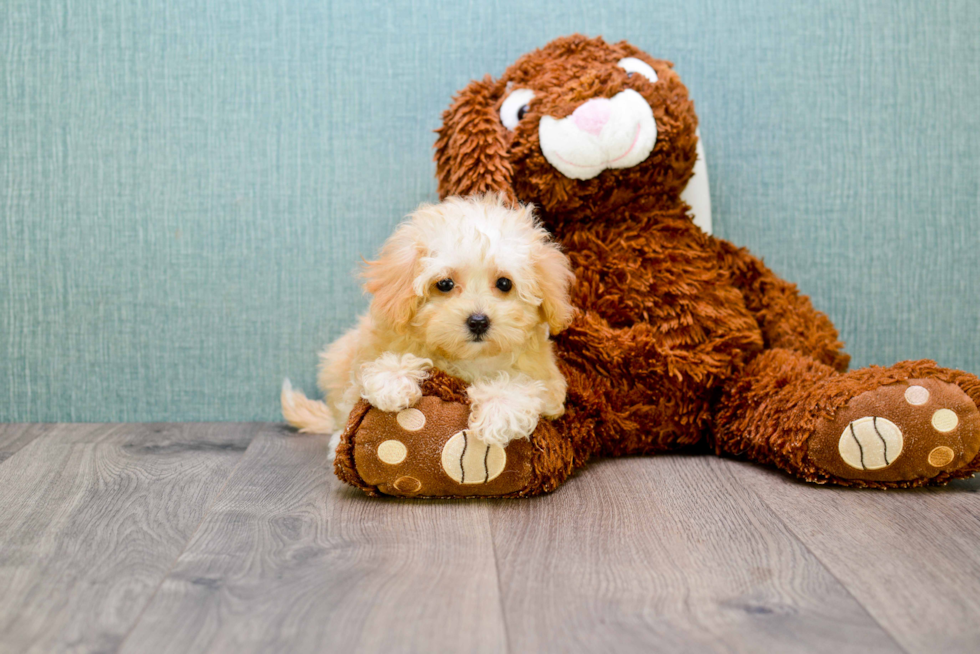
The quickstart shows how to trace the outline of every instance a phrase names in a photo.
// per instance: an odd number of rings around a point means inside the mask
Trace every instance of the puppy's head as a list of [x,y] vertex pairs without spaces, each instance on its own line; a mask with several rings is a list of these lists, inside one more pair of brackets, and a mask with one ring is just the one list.
[[637,194],[657,195],[662,204],[677,203],[694,170],[697,120],[687,90],[669,62],[656,59],[626,42],[610,44],[600,39],[575,35],[558,39],[518,59],[497,81],[488,77],[473,82],[459,93],[445,114],[436,145],[437,175],[442,196],[495,191],[522,202],[533,202],[543,209],[546,220],[575,211],[601,221],[608,207],[615,206]]
[[374,296],[371,310],[376,319],[426,345],[432,351],[450,360],[463,360],[514,352],[535,337],[541,338],[546,328],[555,334],[566,327],[574,314],[568,295],[573,275],[568,261],[537,222],[530,206],[508,207],[503,197],[497,195],[467,199],[452,197],[437,205],[423,205],[410,216],[384,245],[378,259],[367,263],[365,289]]

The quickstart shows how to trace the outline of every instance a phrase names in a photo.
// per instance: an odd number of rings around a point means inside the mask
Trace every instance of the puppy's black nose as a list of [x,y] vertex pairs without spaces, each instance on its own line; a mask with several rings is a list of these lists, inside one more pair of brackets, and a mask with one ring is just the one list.
[[476,336],[480,336],[487,332],[490,326],[490,321],[487,315],[481,313],[469,315],[466,323],[468,328],[471,333]]

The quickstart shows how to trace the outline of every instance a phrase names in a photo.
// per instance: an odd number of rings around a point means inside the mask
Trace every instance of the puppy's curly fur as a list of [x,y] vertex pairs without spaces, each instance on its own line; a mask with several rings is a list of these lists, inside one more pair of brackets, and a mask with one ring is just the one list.
[[383,411],[400,411],[414,404],[421,396],[420,384],[434,367],[466,381],[471,404],[470,429],[485,443],[503,445],[534,432],[540,414],[553,419],[563,414],[566,384],[556,365],[550,336],[566,328],[574,315],[568,292],[573,278],[569,262],[538,223],[531,208],[506,202],[501,195],[488,195],[465,199],[454,197],[436,205],[422,205],[389,237],[376,260],[368,262],[364,272],[365,288],[373,297],[368,313],[351,330],[322,352],[318,380],[327,402],[311,401],[285,381],[281,396],[283,416],[302,432],[331,433],[343,427],[353,407],[361,397]]

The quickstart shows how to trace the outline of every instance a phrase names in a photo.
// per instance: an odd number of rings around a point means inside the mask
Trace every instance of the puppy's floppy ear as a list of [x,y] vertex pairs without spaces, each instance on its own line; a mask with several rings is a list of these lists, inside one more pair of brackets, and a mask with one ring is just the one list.
[[412,319],[421,299],[414,290],[413,282],[419,271],[419,261],[422,254],[422,249],[415,240],[413,227],[406,223],[399,227],[391,237],[385,242],[377,260],[366,261],[362,276],[365,280],[364,289],[373,295],[372,310],[396,327],[405,325]]
[[437,131],[438,136],[435,146],[439,195],[441,199],[454,195],[463,196],[495,192],[504,195],[510,202],[516,202],[512,186],[512,168],[507,158],[507,133],[494,107],[496,100],[495,83],[489,75],[482,80],[473,81],[456,96],[452,105],[443,114],[443,125]]
[[569,259],[562,253],[557,244],[548,240],[542,239],[534,254],[534,267],[537,285],[542,299],[541,309],[544,319],[549,326],[551,335],[562,331],[570,325],[574,316],[575,309],[570,300],[570,290],[574,278]]

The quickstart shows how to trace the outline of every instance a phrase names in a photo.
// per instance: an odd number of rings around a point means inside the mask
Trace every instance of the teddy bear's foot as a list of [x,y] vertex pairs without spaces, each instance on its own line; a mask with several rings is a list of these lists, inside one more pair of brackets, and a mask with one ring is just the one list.
[[555,462],[555,443],[545,443],[555,433],[551,425],[540,427],[531,438],[512,441],[505,447],[484,444],[467,429],[468,405],[429,395],[424,397],[412,407],[398,412],[384,412],[362,402],[354,411],[337,451],[335,466],[338,476],[371,494],[404,497],[492,497],[532,495],[552,490],[558,483],[545,470]]
[[858,395],[831,419],[821,420],[814,435],[809,439],[808,458],[818,467],[839,478],[872,482],[908,482],[931,479],[943,473],[954,477],[956,471],[973,463],[980,449],[980,409],[958,385],[934,379],[912,379],[906,382],[890,384]]

